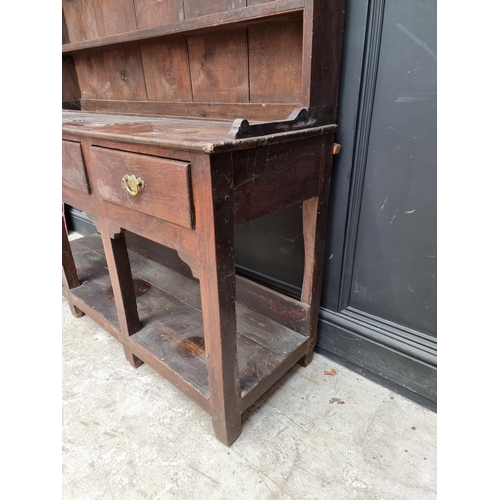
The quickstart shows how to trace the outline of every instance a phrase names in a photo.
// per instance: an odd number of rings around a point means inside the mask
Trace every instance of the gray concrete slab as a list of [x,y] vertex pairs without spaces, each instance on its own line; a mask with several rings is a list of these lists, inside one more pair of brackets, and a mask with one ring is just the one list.
[[[125,359],[121,345],[88,317],[74,318],[63,298],[62,312],[63,358],[63,499],[135,500],[142,499],[296,499],[426,500],[436,498],[436,414],[318,355],[307,368],[296,366],[245,414],[242,434],[229,449],[214,438],[209,415],[146,365],[134,370]],[[324,371],[333,368],[338,373],[334,376],[325,375]]]

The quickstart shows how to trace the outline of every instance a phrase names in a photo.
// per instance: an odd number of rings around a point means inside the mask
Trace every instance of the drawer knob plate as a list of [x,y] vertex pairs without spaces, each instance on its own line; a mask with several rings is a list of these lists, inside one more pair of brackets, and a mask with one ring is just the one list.
[[144,189],[145,185],[144,181],[140,177],[136,177],[133,173],[132,175],[125,175],[122,180],[125,187],[127,191],[130,195],[135,196],[143,189]]

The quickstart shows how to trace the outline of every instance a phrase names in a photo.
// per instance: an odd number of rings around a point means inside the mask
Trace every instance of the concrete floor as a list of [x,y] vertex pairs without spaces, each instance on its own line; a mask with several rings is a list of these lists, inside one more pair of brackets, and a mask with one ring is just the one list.
[[[318,354],[307,368],[296,366],[275,386],[244,414],[242,434],[229,449],[213,437],[210,416],[145,364],[135,371],[126,360],[120,343],[86,316],[76,319],[70,313],[67,303],[63,298],[62,314],[63,358],[63,499],[135,500],[142,499],[296,499],[428,500],[436,498],[436,414],[358,375]],[[333,368],[338,373],[334,376],[325,375],[324,371]]]

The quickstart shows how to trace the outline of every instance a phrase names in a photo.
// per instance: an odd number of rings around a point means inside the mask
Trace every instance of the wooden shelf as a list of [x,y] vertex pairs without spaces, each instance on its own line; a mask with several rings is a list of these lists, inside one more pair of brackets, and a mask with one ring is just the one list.
[[[130,346],[133,353],[174,383],[206,409],[209,396],[208,376],[204,345],[204,337],[199,284],[196,280],[188,278],[134,252],[129,252],[142,329],[130,337]],[[250,404],[274,381],[306,352],[307,337],[237,302],[236,306],[237,324],[237,347],[241,398]],[[115,305],[100,236],[93,235],[70,242],[72,251],[82,279],[82,285],[71,290],[72,299],[78,298],[106,321],[100,324],[108,323],[118,328]],[[266,384],[259,390],[260,383]]]
[[281,0],[256,5],[188,19],[155,27],[140,29],[93,39],[63,44],[62,49],[62,54],[75,54],[92,50],[100,50],[144,42],[154,42],[166,36],[196,33],[198,34],[221,27],[231,27],[276,16],[283,16],[288,14],[297,15],[304,9],[304,0]]

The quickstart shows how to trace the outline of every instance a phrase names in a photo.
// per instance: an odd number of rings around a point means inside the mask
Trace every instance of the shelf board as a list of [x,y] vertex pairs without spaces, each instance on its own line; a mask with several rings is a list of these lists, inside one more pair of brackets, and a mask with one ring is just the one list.
[[[131,350],[141,359],[197,401],[204,409],[208,409],[209,388],[205,352],[203,346],[203,324],[199,283],[167,268],[134,252],[128,251],[135,283],[138,283],[137,303],[142,329],[131,337]],[[260,395],[306,352],[308,338],[241,304],[236,303],[237,325],[237,347],[241,398],[247,398],[257,391]],[[100,235],[92,235],[70,242],[80,276],[87,276],[86,282],[71,292],[92,304],[93,310],[97,307],[111,324],[116,313],[106,269]],[[257,390],[262,382],[263,390]]]
[[203,16],[149,28],[145,28],[123,33],[102,37],[94,39],[63,44],[62,49],[62,54],[74,54],[94,49],[99,50],[143,42],[154,42],[161,38],[166,36],[197,33],[223,27],[258,21],[265,18],[281,15],[299,13],[304,9],[304,0],[279,0]]

